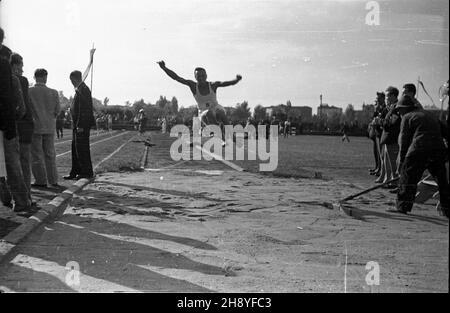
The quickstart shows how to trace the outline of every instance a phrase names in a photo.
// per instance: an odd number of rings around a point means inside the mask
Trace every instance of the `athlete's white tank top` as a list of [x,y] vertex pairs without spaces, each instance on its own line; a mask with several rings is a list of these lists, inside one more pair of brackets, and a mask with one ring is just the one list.
[[211,83],[209,81],[208,85],[209,89],[209,93],[206,95],[201,95],[199,90],[198,88],[198,84],[196,84],[196,92],[194,96],[195,99],[198,105],[199,110],[202,111],[219,107],[221,107],[218,103],[216,94],[211,87]]

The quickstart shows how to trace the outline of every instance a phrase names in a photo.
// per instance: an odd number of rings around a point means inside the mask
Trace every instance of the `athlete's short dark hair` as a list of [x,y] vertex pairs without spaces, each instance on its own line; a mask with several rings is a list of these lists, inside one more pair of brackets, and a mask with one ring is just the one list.
[[70,78],[73,79],[78,80],[76,81],[81,81],[82,79],[82,73],[80,71],[76,70],[74,72],[73,70],[70,74]]
[[205,69],[201,67],[197,67],[196,69],[195,67],[194,73],[199,72],[197,71],[202,71],[206,72],[206,70]]

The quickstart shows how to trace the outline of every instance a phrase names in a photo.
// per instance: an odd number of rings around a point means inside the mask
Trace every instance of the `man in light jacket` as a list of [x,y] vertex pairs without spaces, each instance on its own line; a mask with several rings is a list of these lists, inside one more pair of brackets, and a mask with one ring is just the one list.
[[32,140],[32,172],[35,179],[34,187],[45,187],[49,184],[54,187],[58,187],[58,177],[56,165],[56,156],[54,142],[56,123],[56,117],[60,110],[59,96],[57,91],[46,86],[48,72],[44,69],[36,69],[35,74],[36,85],[29,89],[29,96],[33,106],[34,132]]

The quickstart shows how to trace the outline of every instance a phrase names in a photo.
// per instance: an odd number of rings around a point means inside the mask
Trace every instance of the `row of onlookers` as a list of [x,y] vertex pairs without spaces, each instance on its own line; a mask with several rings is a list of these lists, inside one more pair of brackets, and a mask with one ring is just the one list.
[[[55,139],[55,129],[58,137],[63,137],[64,121],[70,117],[73,129],[72,142],[72,167],[70,175],[63,177],[68,179],[92,178],[94,174],[90,157],[89,140],[90,129],[95,126],[92,105],[92,98],[89,88],[85,85],[80,71],[73,71],[69,77],[72,84],[75,88],[75,95],[71,109],[72,115],[60,110],[59,96],[58,91],[47,86],[48,71],[42,68],[36,69],[34,73],[35,83],[31,88],[27,79],[23,74],[24,61],[21,55],[14,53],[3,44],[4,32],[0,27],[0,197],[3,205],[10,207],[16,212],[33,213],[39,209],[32,198],[31,187],[49,188],[60,189],[56,164]],[[33,175],[35,183],[30,183]]]
[[[10,49],[3,45],[4,31],[0,28],[0,36],[1,106],[1,120],[0,130],[3,144],[0,148],[4,156],[4,170],[0,175],[0,192],[1,200],[5,206],[14,207],[14,211],[18,212],[30,210],[35,205],[31,196],[31,186],[47,186],[58,187],[58,176],[56,168],[56,160],[54,141],[56,125],[54,120],[60,111],[58,92],[46,86],[48,72],[44,69],[37,69],[34,76],[35,82],[34,87],[29,87],[29,82],[23,75],[23,59],[18,53],[12,53]],[[31,173],[34,175],[35,183],[31,184]]]
[[369,171],[371,175],[378,176],[375,182],[384,184],[386,188],[397,194],[397,199],[395,211],[402,213],[407,213],[411,211],[417,191],[417,185],[421,180],[425,170],[428,170],[437,182],[440,195],[440,203],[438,207],[441,212],[448,217],[449,209],[448,171],[445,164],[448,160],[448,155],[446,145],[448,145],[448,116],[447,124],[436,117],[430,112],[424,109],[416,97],[416,88],[414,84],[404,84],[401,95],[396,87],[389,86],[385,92],[377,92],[375,112],[368,129],[369,137],[373,143],[373,151],[375,163],[375,167]]

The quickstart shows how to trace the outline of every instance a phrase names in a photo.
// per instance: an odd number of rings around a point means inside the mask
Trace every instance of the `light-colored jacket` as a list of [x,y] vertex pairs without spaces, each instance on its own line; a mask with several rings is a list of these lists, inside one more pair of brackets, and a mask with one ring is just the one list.
[[58,93],[55,89],[48,88],[45,84],[37,83],[33,87],[29,88],[29,94],[30,100],[33,104],[33,109],[34,131],[35,134],[54,134],[56,127],[56,117],[60,110],[60,106]]

